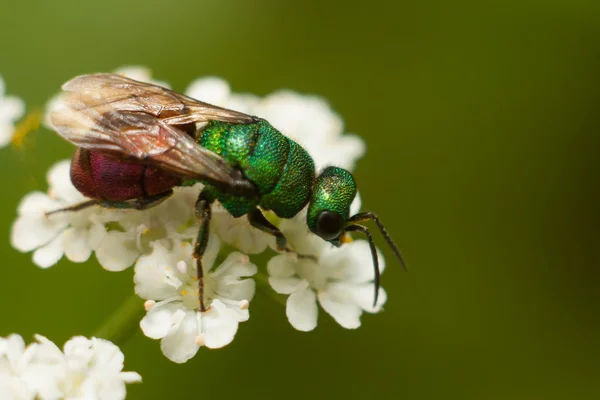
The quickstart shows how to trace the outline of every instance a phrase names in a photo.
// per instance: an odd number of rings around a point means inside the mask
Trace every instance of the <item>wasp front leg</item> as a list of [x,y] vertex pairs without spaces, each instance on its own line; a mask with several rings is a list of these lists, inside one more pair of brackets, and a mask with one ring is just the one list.
[[195,210],[196,217],[200,219],[200,226],[195,244],[193,256],[196,260],[198,285],[199,289],[199,299],[200,311],[204,313],[207,309],[204,303],[204,275],[202,265],[202,258],[207,248],[209,236],[209,225],[211,217],[211,207],[212,200],[203,190],[200,194],[196,203]]
[[312,259],[316,261],[316,257],[311,255],[306,255],[298,254],[288,246],[287,240],[281,231],[277,227],[270,223],[258,208],[254,208],[248,215],[248,219],[251,225],[252,226],[262,231],[275,237],[276,243],[277,251],[284,252],[295,255],[298,259],[307,258]]

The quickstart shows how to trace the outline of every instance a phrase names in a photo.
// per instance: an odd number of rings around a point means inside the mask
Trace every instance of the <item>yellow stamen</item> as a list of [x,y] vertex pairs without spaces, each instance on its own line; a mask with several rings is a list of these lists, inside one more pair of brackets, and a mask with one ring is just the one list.
[[340,237],[340,241],[341,243],[346,244],[350,243],[353,241],[352,237],[348,234],[347,233],[343,233]]
[[16,125],[15,130],[11,143],[15,147],[20,148],[24,145],[25,137],[30,133],[39,129],[42,115],[40,109],[35,109],[27,115]]

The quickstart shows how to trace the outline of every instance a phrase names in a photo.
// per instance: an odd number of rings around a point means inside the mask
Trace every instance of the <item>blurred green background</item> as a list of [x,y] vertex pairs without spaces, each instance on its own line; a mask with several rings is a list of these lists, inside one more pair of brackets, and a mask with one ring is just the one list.
[[[84,1],[0,0],[0,69],[10,93],[23,97],[29,106],[42,105],[66,80],[77,74],[112,70],[122,65],[139,64],[151,68],[156,76],[182,91],[193,78],[209,74],[226,78],[235,90],[264,95],[282,87],[323,95],[344,118],[347,130],[364,136],[368,148],[356,171],[365,209],[378,212],[409,260],[410,272],[404,274],[380,241],[389,263],[382,281],[390,296],[384,314],[363,316],[363,326],[354,332],[342,329],[322,312],[316,332],[300,333],[290,327],[281,306],[258,294],[252,306],[252,319],[242,324],[234,342],[222,350],[203,350],[184,366],[171,363],[160,353],[159,344],[137,333],[123,348],[127,369],[141,372],[145,383],[127,387],[130,399],[205,398],[484,399],[597,399],[600,395],[599,240],[599,129],[600,3],[596,1],[371,1],[367,2],[267,1]],[[71,156],[72,146],[42,129],[25,151],[1,150],[0,162],[3,186],[1,224],[0,335],[42,333],[60,344],[75,334],[91,335],[132,291],[132,272],[108,273],[93,260],[86,265],[63,262],[45,272],[9,246],[9,232],[20,198],[32,189],[46,190],[45,172],[53,162]]]

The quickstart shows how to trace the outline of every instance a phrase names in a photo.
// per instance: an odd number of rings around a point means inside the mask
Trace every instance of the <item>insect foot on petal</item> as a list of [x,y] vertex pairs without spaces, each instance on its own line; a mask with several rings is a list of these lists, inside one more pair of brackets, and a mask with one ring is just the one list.
[[250,262],[246,255],[236,252],[231,253],[220,265],[213,267],[217,255],[220,249],[219,239],[211,235],[203,260],[204,280],[204,300],[208,310],[202,312],[198,310],[198,282],[196,278],[195,261],[193,257],[194,247],[189,244],[171,248],[166,242],[160,241],[152,243],[152,252],[141,256],[135,266],[134,280],[136,293],[146,300],[145,304],[147,312],[140,325],[145,335],[151,338],[161,340],[161,349],[166,357],[177,363],[185,362],[194,356],[200,347],[219,348],[229,344],[233,339],[240,323],[249,319],[248,307],[255,290],[254,280],[248,278],[256,273],[256,266]]

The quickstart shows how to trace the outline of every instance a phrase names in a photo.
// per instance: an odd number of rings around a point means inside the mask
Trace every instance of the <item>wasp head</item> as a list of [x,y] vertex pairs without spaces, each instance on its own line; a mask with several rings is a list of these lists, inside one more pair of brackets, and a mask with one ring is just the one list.
[[307,224],[310,230],[323,239],[330,242],[335,245],[339,245],[339,239],[346,225],[350,211],[350,206],[356,195],[357,189],[354,179],[350,173],[345,169],[334,167],[327,167],[323,171],[316,179],[313,186],[312,195],[308,208],[307,219]]
[[344,233],[349,232],[357,232],[366,235],[370,248],[373,260],[375,289],[374,306],[377,302],[379,290],[380,273],[377,252],[371,233],[366,227],[357,223],[369,221],[374,221],[404,268],[404,262],[399,250],[377,216],[370,212],[363,212],[350,216],[350,206],[356,196],[357,188],[355,181],[351,173],[344,169],[335,167],[327,167],[316,179],[313,187],[312,196],[308,207],[307,224],[310,230],[321,238],[338,247],[344,242]]

